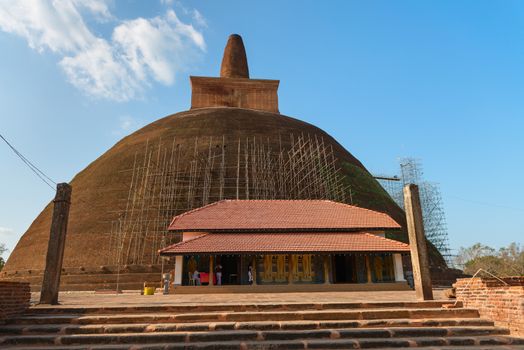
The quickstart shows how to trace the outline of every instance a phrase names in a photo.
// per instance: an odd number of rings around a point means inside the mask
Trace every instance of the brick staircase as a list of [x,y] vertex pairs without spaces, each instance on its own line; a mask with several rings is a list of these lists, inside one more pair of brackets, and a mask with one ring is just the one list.
[[[117,280],[119,281],[119,289],[124,290],[142,290],[144,282],[156,282],[161,283],[161,276],[163,271],[170,271],[174,269],[174,265],[165,264],[164,266],[160,265],[126,265],[119,267],[117,266],[107,265],[96,267],[87,267],[63,268],[60,280],[60,291],[88,291],[109,289],[116,290]],[[0,281],[29,282],[31,286],[31,292],[40,292],[43,275],[43,270],[28,270],[6,271],[4,268],[0,273]]]
[[[161,282],[161,276],[160,272],[148,272],[144,273],[122,273],[118,276],[113,273],[103,273],[97,274],[91,273],[79,274],[62,274],[60,282],[60,291],[82,291],[105,290],[116,290],[117,282],[117,278],[119,281],[119,289],[124,290],[139,290],[143,288],[143,282],[158,282],[159,286]],[[4,277],[0,280],[6,281],[29,282],[31,285],[31,292],[40,292],[43,274],[33,274],[29,276]]]
[[418,347],[428,349],[524,349],[524,339],[511,337],[507,329],[494,326],[493,322],[479,318],[478,310],[462,308],[442,308],[442,302],[428,302],[344,303],[308,303],[286,304],[273,303],[241,304],[232,305],[226,304],[117,307],[38,307],[0,327],[0,348],[11,349],[140,349],[300,349],[369,348],[380,349]]

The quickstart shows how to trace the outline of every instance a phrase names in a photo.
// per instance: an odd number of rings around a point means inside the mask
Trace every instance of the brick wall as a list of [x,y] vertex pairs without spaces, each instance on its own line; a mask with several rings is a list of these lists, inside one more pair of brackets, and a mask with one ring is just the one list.
[[22,313],[30,306],[30,300],[31,296],[29,283],[25,282],[20,282],[0,281],[0,324],[6,323],[4,320]]
[[458,279],[454,285],[456,289],[456,295],[458,300],[463,302],[464,306],[478,309],[481,316],[495,321],[496,325],[506,327],[510,329],[512,335],[524,336],[524,277],[503,278],[507,284],[501,282],[496,279],[480,278],[468,278]]
[[279,80],[267,80],[245,79],[200,77],[190,76],[192,90],[191,105],[191,109],[211,107],[234,107],[252,109],[266,111],[274,113],[279,113],[278,104],[278,92]]

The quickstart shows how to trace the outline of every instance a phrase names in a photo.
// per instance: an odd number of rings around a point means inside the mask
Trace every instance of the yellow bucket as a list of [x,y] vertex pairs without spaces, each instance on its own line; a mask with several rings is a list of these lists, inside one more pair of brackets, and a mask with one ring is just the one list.
[[155,287],[144,287],[144,295],[154,295],[155,291]]

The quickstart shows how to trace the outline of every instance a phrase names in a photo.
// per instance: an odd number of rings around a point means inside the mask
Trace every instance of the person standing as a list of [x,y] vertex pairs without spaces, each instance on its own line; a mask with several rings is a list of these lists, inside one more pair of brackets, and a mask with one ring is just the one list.
[[191,256],[187,264],[188,268],[188,272],[192,275],[197,268],[197,263],[194,257],[195,256]]
[[248,282],[251,286],[253,283],[253,269],[251,263],[248,267]]
[[215,267],[215,269],[216,279],[217,285],[221,285],[222,279],[222,266],[219,261]]
[[200,286],[201,284],[200,275],[200,271],[199,273],[198,269],[195,269],[193,273],[193,278],[195,282],[195,285]]

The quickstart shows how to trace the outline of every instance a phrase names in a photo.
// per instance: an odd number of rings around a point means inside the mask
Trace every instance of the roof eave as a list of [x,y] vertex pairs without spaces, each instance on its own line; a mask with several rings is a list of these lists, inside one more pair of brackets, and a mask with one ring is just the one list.
[[259,233],[262,232],[272,233],[285,232],[293,232],[297,233],[306,232],[350,232],[373,231],[395,230],[399,230],[403,227],[399,226],[397,227],[391,226],[387,227],[369,227],[347,228],[268,228],[270,229],[262,228],[223,228],[219,229],[207,228],[170,228],[167,230],[174,233],[193,232],[199,232],[203,231],[211,233],[216,232],[216,233],[231,232],[246,232],[244,233],[255,232]]
[[347,254],[385,254],[389,253],[394,254],[409,254],[410,252],[408,248],[408,250],[400,249],[397,250],[386,250],[348,251],[288,251],[232,251],[210,252],[197,252],[199,251],[191,252],[159,252],[161,256],[173,256],[198,255],[286,255],[293,254],[298,255],[305,254],[324,255]]

